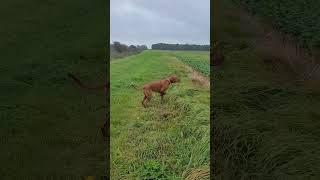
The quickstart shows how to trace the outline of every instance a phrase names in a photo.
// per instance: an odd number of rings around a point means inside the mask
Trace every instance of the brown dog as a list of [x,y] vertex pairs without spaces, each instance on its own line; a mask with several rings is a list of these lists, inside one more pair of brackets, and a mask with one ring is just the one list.
[[[105,96],[109,95],[108,94],[109,88],[110,88],[110,84],[106,82],[102,85],[101,86],[97,86],[93,87],[85,85],[81,82],[79,78],[78,78],[74,75],[70,73],[68,73],[68,76],[75,81],[77,85],[81,88],[88,90],[103,90]],[[105,140],[107,139],[109,135],[108,134],[107,123],[109,122],[105,121],[102,127],[100,128],[104,139]]]
[[160,93],[161,98],[161,102],[163,101],[163,97],[166,93],[166,91],[169,87],[170,84],[175,83],[180,81],[177,76],[174,75],[164,80],[162,80],[154,82],[149,83],[143,86],[143,90],[144,96],[142,103],[142,104],[145,108],[147,107],[147,103],[152,99],[152,92],[155,92]]

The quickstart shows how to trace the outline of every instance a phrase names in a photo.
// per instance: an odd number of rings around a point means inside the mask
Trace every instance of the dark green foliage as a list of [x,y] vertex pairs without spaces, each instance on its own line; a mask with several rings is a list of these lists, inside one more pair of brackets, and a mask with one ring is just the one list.
[[42,0],[2,0],[0,9],[1,17],[0,40],[1,58],[0,72],[0,160],[2,164],[0,170],[1,179],[15,179],[10,176],[50,175],[103,175],[105,167],[105,149],[100,133],[94,142],[95,136],[104,120],[105,111],[97,108],[106,104],[105,98],[102,93],[88,93],[80,89],[67,76],[68,71],[79,75],[85,83],[96,84],[103,82],[108,74],[106,66],[107,49],[104,44],[108,41],[107,26],[107,1],[68,0],[64,1]]
[[282,32],[287,33],[296,37],[299,41],[305,45],[309,46],[313,46],[320,47],[320,9],[320,0],[234,0],[235,2],[239,2],[245,5],[250,12],[257,14],[268,19]]
[[210,75],[210,67],[208,63],[204,60],[200,61],[202,60],[196,60],[188,58],[178,57],[179,59],[185,63],[190,66],[197,71],[201,72],[203,75],[208,76]]
[[[254,21],[255,18],[248,18],[248,14],[233,3],[227,0],[215,1],[213,12],[216,16],[212,19],[216,41],[224,42],[223,51],[227,61],[220,67],[212,67],[211,75],[213,91],[212,95],[213,105],[211,112],[215,118],[211,121],[213,146],[214,152],[211,156],[215,162],[213,165],[214,179],[233,180],[238,179],[251,180],[280,180],[284,179],[299,180],[319,179],[320,175],[320,133],[319,129],[320,125],[319,116],[320,97],[319,84],[314,84],[307,82],[296,83],[297,78],[293,73],[286,71],[274,71],[267,66],[255,52],[255,47],[239,48],[241,43],[264,38],[264,33],[259,31],[260,22]],[[263,7],[267,11],[273,11],[268,7]],[[263,4],[270,1],[258,1]]]
[[123,44],[119,42],[116,41],[112,44],[110,44],[110,54],[111,58],[120,58],[131,55],[137,54],[143,51],[148,49],[146,45],[136,45],[138,46],[133,45],[129,45]]
[[205,76],[209,76],[210,74],[210,58],[209,56],[210,52],[208,51],[171,51],[171,53],[175,55],[176,59],[177,58],[186,64],[191,67],[195,70],[199,72]]
[[140,169],[140,178],[144,180],[163,180],[167,179],[167,178],[169,171],[167,171],[165,167],[158,162],[153,160],[150,160],[145,162],[143,168]]
[[121,53],[125,52],[129,50],[127,45],[123,44],[122,44],[119,42],[114,42],[113,45],[110,46],[113,46],[116,51],[120,53]]
[[170,44],[162,43],[158,43],[156,44],[152,44],[152,49],[155,50],[193,50],[208,51],[210,50],[210,46],[208,45],[203,45],[187,44]]

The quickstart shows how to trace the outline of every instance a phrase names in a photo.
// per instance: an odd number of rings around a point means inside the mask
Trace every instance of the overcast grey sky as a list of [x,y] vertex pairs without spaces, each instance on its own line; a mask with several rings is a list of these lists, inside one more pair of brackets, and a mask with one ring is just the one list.
[[130,45],[130,44],[137,45],[145,44],[150,48],[152,43],[173,43],[206,44],[210,44],[210,0],[111,0],[110,15],[111,32],[110,37],[110,42],[117,41]]

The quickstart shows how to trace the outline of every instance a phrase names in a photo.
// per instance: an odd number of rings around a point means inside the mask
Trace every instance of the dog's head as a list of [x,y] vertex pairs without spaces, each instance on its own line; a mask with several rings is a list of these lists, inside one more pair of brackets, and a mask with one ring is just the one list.
[[173,75],[169,77],[170,83],[173,83],[180,82],[180,79],[175,75]]

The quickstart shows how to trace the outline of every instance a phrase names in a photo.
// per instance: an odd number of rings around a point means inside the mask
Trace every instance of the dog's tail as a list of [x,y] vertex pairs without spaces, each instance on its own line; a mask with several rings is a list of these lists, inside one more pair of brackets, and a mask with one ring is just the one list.
[[84,85],[79,79],[72,74],[70,73],[68,73],[68,76],[75,81],[78,86],[84,89],[91,90],[100,90],[106,88],[107,85],[106,84],[101,86],[92,87]]
[[138,87],[138,86],[134,84],[130,84],[130,88],[131,87],[137,90],[142,90],[144,88],[142,87]]

